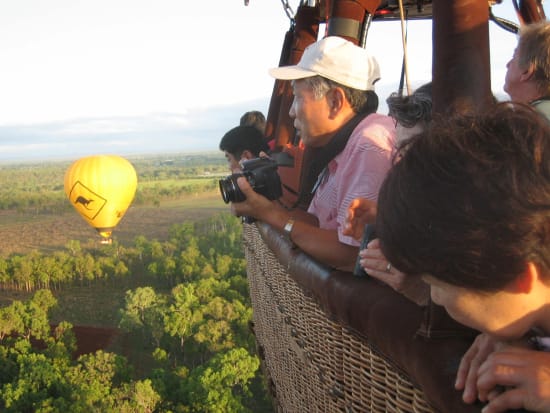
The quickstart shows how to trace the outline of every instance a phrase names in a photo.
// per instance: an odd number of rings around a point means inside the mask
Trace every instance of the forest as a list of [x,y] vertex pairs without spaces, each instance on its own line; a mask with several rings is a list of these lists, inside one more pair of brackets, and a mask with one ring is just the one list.
[[[227,165],[219,153],[211,154],[207,153],[198,155],[181,155],[173,158],[157,157],[129,159],[137,171],[139,184],[133,204],[137,206],[149,204],[158,205],[162,200],[177,199],[183,195],[203,191],[211,191],[218,188],[218,178],[227,175]],[[71,161],[59,161],[39,164],[28,164],[0,165],[0,182],[5,183],[0,186],[0,210],[16,210],[20,212],[47,213],[59,213],[59,211],[70,211],[72,207],[66,201],[63,189],[64,174]]]
[[[252,314],[246,277],[246,265],[241,244],[242,228],[240,221],[227,213],[219,213],[190,222],[174,222],[163,241],[140,234],[127,244],[116,240],[109,246],[70,240],[61,248],[34,250],[27,253],[0,254],[0,356],[0,412],[269,412],[273,409],[267,396],[253,334]],[[148,159],[134,162],[139,178],[137,202],[146,205],[176,198],[185,191],[217,191],[217,176],[226,175],[225,162],[219,158]],[[62,173],[68,164],[58,164],[0,167],[0,180],[14,184],[1,188],[2,208],[48,215],[63,206]],[[74,329],[93,313],[93,326],[112,329],[114,338],[108,347],[87,354],[80,351]]]

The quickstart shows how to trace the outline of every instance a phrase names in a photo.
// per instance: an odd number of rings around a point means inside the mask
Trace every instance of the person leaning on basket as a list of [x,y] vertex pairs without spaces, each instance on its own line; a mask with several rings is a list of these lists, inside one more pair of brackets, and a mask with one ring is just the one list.
[[[432,82],[419,86],[411,95],[402,95],[394,92],[386,99],[390,116],[394,119],[396,126],[396,143],[398,147],[411,137],[427,128],[432,118]],[[422,280],[408,277],[388,261],[381,252],[378,239],[373,239],[367,245],[365,249],[359,251],[360,265],[368,275],[386,284],[412,301],[419,305],[427,305],[429,298],[429,290],[427,286]],[[358,239],[362,239],[364,229],[367,224],[373,224],[376,218],[377,206],[376,202],[365,198],[356,198],[350,204],[346,213],[343,233]]]
[[345,212],[351,199],[362,196],[376,201],[380,185],[391,165],[395,129],[391,117],[375,113],[378,106],[378,98],[374,90],[374,84],[380,77],[378,63],[366,50],[340,37],[330,36],[309,45],[297,65],[271,69],[270,73],[274,78],[292,81],[294,97],[289,113],[304,145],[319,150],[318,160],[323,158],[324,164],[316,163],[314,170],[320,172],[314,189],[315,193],[308,209],[308,214],[288,211],[276,202],[255,193],[245,178],[238,178],[238,185],[246,197],[245,201],[231,204],[234,215],[249,216],[266,223],[288,236],[295,245],[321,263],[335,268],[351,270],[358,252],[359,241],[342,233]]
[[412,138],[406,145],[400,160],[389,173],[380,191],[376,227],[382,251],[391,262],[412,277],[420,277],[430,285],[432,301],[443,306],[454,319],[481,332],[484,343],[475,342],[464,357],[457,378],[456,389],[462,389],[468,383],[462,398],[467,402],[474,402],[476,398],[487,403],[481,412],[492,413],[521,408],[539,412],[550,412],[550,124],[531,107],[521,104],[498,104],[483,113],[433,121],[430,129]]

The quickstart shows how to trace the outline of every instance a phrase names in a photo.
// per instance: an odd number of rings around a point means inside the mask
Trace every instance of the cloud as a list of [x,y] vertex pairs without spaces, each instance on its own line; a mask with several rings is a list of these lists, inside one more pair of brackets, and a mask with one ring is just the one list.
[[87,118],[45,123],[0,126],[0,161],[17,161],[51,159],[76,159],[83,156],[106,153],[115,153],[120,155],[145,154],[217,150],[219,141],[225,132],[238,124],[240,116],[247,110],[257,109],[266,112],[268,98],[240,104],[190,110],[180,113],[157,113],[141,116]]

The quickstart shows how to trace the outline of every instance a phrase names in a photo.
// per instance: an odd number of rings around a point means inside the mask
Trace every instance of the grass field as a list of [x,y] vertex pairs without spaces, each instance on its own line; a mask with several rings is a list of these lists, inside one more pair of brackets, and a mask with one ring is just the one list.
[[[63,212],[58,215],[44,214],[24,214],[13,211],[0,211],[0,254],[6,256],[15,253],[23,254],[35,249],[42,251],[51,251],[63,248],[66,243],[71,240],[78,240],[82,243],[100,239],[96,231],[84,221],[76,211]],[[123,243],[130,243],[137,235],[143,235],[150,239],[166,240],[170,227],[174,224],[205,218],[224,211],[229,211],[229,207],[223,203],[219,191],[215,190],[210,192],[190,195],[176,201],[161,202],[159,206],[131,206],[118,225],[113,233],[113,237]]]

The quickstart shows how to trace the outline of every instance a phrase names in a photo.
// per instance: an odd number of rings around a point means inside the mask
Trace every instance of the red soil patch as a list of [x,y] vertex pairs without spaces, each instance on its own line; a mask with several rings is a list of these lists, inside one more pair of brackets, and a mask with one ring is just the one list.
[[73,326],[73,331],[76,337],[77,345],[77,349],[73,354],[75,358],[79,357],[80,355],[92,353],[98,350],[105,350],[113,341],[115,337],[119,334],[118,330],[110,328],[83,326]]
[[[76,339],[77,349],[73,352],[73,356],[75,359],[84,354],[88,354],[96,352],[98,350],[103,350],[107,349],[118,335],[119,331],[113,328],[109,328],[85,326],[73,326],[72,329]],[[36,340],[31,337],[31,343],[33,347],[41,349],[45,347],[45,343],[41,340]],[[52,331],[57,326],[53,325],[51,327]]]

